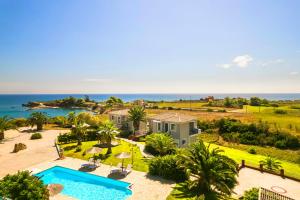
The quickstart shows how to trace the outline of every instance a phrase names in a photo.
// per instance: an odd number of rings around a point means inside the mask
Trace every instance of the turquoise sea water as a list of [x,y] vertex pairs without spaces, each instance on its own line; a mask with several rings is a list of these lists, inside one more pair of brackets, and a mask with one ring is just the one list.
[[[227,96],[234,97],[240,97],[249,98],[255,96],[272,100],[293,100],[300,99],[300,93],[293,94],[95,94],[89,95],[90,98],[97,101],[103,101],[107,99],[111,96],[116,96],[126,101],[132,101],[137,99],[141,99],[161,101],[163,100],[166,101],[178,100],[180,99],[187,100],[191,99],[194,100],[206,97],[212,95],[218,98],[223,98]],[[11,117],[17,118],[22,117],[27,117],[34,111],[26,109],[21,105],[30,101],[46,101],[65,98],[65,97],[72,96],[80,98],[84,96],[83,94],[36,94],[34,95],[0,95],[0,116],[4,116],[7,115]],[[71,111],[79,112],[83,110],[58,109],[42,109],[38,111],[46,112],[50,116],[65,115]]]
[[132,195],[132,191],[129,189],[130,183],[115,180],[99,176],[62,167],[56,166],[36,174],[37,177],[40,177],[44,184],[60,184],[64,186],[62,193],[80,200],[124,200]]

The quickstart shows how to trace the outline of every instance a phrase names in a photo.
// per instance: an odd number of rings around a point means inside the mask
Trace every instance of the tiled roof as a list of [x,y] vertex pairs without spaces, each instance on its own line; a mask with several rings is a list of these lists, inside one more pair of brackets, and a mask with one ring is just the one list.
[[197,120],[197,118],[193,116],[177,113],[165,113],[157,115],[156,115],[152,117],[150,117],[150,119],[155,120],[161,121],[176,122],[187,122],[195,120]]
[[128,113],[129,109],[122,109],[124,110],[119,110],[111,111],[107,114],[120,115],[128,115]]

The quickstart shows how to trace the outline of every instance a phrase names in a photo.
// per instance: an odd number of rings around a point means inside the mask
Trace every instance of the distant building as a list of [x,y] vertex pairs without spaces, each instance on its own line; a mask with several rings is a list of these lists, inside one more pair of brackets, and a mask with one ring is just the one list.
[[149,118],[149,126],[151,132],[162,132],[169,133],[174,139],[176,144],[180,147],[184,147],[195,141],[197,137],[201,132],[201,130],[197,128],[197,118],[189,115],[186,115],[178,113],[164,113]]

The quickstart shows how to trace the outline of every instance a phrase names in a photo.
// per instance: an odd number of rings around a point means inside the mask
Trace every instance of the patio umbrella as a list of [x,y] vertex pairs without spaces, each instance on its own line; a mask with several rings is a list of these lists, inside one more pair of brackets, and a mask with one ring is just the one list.
[[116,158],[122,159],[122,170],[124,167],[124,159],[132,157],[130,156],[132,155],[128,152],[122,152],[120,153],[115,155]]
[[85,152],[91,154],[101,153],[102,151],[102,149],[98,147],[91,147],[93,148],[90,148]]
[[[94,147],[90,148],[85,152],[89,154],[94,154],[94,156],[95,158],[95,154],[103,152],[102,151],[102,149],[98,147]],[[94,158],[93,158],[94,163],[95,165],[95,161],[96,162]]]
[[50,196],[54,196],[60,193],[63,189],[64,188],[63,185],[59,184],[49,184],[47,187],[47,188],[49,191]]

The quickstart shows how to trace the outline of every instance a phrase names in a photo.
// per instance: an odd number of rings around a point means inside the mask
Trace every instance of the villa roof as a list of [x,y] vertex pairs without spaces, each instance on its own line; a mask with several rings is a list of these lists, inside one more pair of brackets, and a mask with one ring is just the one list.
[[150,119],[155,120],[161,121],[176,122],[189,122],[195,120],[197,120],[197,118],[193,116],[183,114],[179,113],[162,113],[164,114],[159,114],[152,117],[150,117]]
[[129,109],[122,109],[124,110],[119,110],[111,111],[107,114],[120,115],[124,115],[122,116],[127,115],[128,115],[128,113]]

